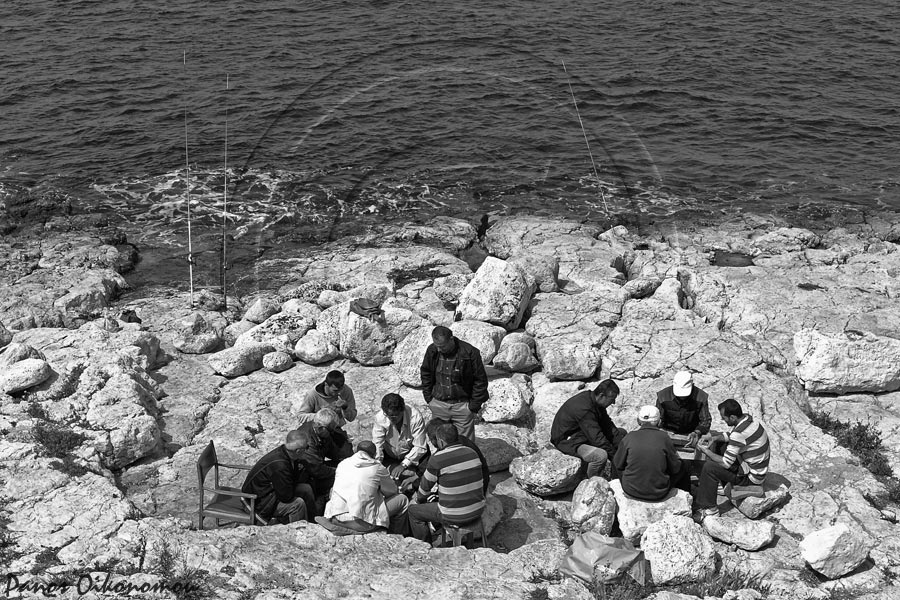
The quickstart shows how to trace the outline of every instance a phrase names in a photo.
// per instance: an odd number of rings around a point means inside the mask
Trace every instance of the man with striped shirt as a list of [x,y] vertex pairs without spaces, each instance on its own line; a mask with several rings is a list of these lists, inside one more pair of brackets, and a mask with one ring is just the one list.
[[722,483],[730,483],[736,485],[762,485],[767,474],[770,456],[770,446],[768,437],[764,429],[748,415],[744,414],[738,402],[733,399],[727,399],[718,405],[719,412],[726,424],[733,428],[725,438],[727,442],[724,454],[718,455],[707,446],[698,447],[707,457],[700,476],[695,501],[698,512],[697,517],[700,521],[707,516],[718,516],[717,497],[718,486]]
[[[431,433],[431,442],[437,450],[430,458],[425,472],[421,478],[418,490],[408,511],[410,526],[413,537],[430,543],[433,539],[428,523],[443,523],[463,525],[480,518],[485,506],[484,478],[481,461],[474,450],[460,443],[458,430],[451,423],[435,428]],[[436,491],[437,502],[427,501]]]

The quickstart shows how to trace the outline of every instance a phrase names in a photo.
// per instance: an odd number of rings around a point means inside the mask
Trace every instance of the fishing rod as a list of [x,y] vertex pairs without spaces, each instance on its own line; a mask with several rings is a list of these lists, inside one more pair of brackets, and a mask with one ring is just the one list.
[[228,106],[229,74],[226,72],[225,105],[225,135],[224,158],[224,175],[223,198],[222,225],[221,287],[222,287],[223,303],[224,310],[227,310],[227,298],[226,273],[228,268],[227,263],[226,238],[227,216],[227,193],[228,185],[227,162],[228,138]]
[[[194,289],[193,282],[193,269],[192,234],[190,187],[190,175],[189,162],[188,139],[187,99],[185,95],[184,110],[185,150],[186,172],[186,192],[187,210],[188,232],[188,258],[189,274],[190,296],[190,306],[192,309],[194,305],[193,294]],[[184,51],[183,58],[183,73],[185,81],[187,81],[186,68],[186,51]]]
[[610,214],[606,198],[598,173],[594,158],[591,150],[586,132],[575,97],[571,82],[564,60],[561,60],[564,71],[566,75],[568,85],[578,120],[580,125],[590,158],[594,174],[598,184],[598,187],[607,217],[611,216]]

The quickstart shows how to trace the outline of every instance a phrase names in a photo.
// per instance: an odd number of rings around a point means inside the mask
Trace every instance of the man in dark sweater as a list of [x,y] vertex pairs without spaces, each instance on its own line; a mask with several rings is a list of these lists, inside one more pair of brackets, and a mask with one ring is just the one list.
[[551,443],[563,453],[581,458],[587,465],[587,476],[592,477],[600,474],[611,456],[615,454],[616,448],[626,433],[624,429],[618,428],[614,425],[606,410],[610,406],[615,403],[620,389],[612,380],[608,379],[599,383],[594,390],[584,390],[566,401],[557,412],[551,428]]
[[289,433],[285,443],[262,457],[251,469],[242,487],[242,492],[257,494],[256,511],[264,524],[270,520],[293,522],[305,519],[312,521],[314,514],[314,496],[312,487],[308,484],[308,475],[299,459],[309,446],[308,434],[295,430]]
[[659,429],[660,413],[655,406],[644,406],[639,410],[638,419],[639,429],[628,433],[622,441],[613,459],[614,465],[620,474],[620,479],[623,491],[629,496],[646,501],[659,501],[666,497],[673,486],[690,492],[690,480],[689,471],[677,455],[673,443],[667,434]]
[[426,350],[420,370],[424,400],[428,404],[433,416],[452,422],[462,436],[474,441],[475,437],[475,416],[488,399],[487,384],[487,376],[479,350],[454,336],[449,328],[437,325],[432,332],[433,343]]
[[712,421],[708,406],[708,396],[706,392],[694,385],[692,374],[688,371],[680,371],[675,375],[672,386],[667,387],[659,391],[656,406],[661,414],[660,429],[687,437],[681,445],[696,447],[698,440],[709,432]]

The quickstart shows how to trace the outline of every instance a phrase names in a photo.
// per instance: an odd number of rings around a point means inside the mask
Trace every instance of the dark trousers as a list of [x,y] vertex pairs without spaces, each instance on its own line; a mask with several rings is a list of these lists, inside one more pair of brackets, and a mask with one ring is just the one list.
[[730,483],[738,485],[748,485],[749,477],[737,472],[737,463],[730,469],[710,460],[705,462],[699,478],[699,482],[695,499],[695,504],[697,509],[717,508],[717,494],[718,486],[722,483]]
[[408,510],[409,527],[412,537],[429,543],[433,542],[431,532],[428,526],[429,523],[442,523],[442,516],[439,506],[437,502],[410,504]]

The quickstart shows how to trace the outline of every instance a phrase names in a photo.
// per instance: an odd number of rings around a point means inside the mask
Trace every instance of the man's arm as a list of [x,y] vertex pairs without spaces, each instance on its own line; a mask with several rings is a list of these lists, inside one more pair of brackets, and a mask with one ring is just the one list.
[[665,444],[665,453],[667,461],[668,475],[674,476],[681,472],[682,466],[682,460],[678,455],[673,443],[670,438],[666,435]]
[[375,459],[381,461],[384,456],[384,444],[390,422],[386,427],[381,422],[382,418],[380,414],[375,417],[373,421],[372,436],[372,441],[376,449]]
[[434,349],[433,343],[426,350],[420,369],[420,375],[422,383],[422,394],[427,405],[432,399],[432,395],[434,384],[434,374],[432,368]]
[[420,479],[420,484],[416,496],[419,502],[424,502],[428,497],[437,483],[440,471],[435,458],[436,455],[432,455],[425,472]]
[[700,436],[707,434],[710,430],[712,421],[708,405],[708,396],[700,400],[699,423],[696,431]]
[[487,377],[482,358],[479,350],[473,347],[474,356],[472,397],[469,406],[470,412],[478,412],[488,399],[488,384]]
[[613,458],[613,464],[617,470],[620,474],[623,472],[627,463],[627,457],[628,451],[626,442],[619,445],[619,446]]
[[342,409],[343,416],[346,421],[351,422],[355,420],[358,415],[355,401],[355,397],[352,390],[349,386],[345,385],[344,387],[339,395],[346,402],[347,406]]
[[295,498],[294,493],[295,484],[293,474],[288,464],[281,461],[272,465],[270,471],[270,476],[274,493],[279,502],[286,503],[292,502]]
[[386,467],[382,465],[378,465],[377,473],[380,483],[379,487],[382,494],[386,497],[397,495],[400,492],[396,482],[391,477]]
[[405,468],[414,468],[427,451],[427,446],[425,430],[425,423],[424,419],[418,411],[411,407],[410,412],[410,430],[413,445],[403,462],[406,463]]
[[599,421],[595,411],[590,409],[584,411],[579,420],[579,427],[586,437],[589,445],[601,448],[611,454],[613,450],[611,439],[607,437],[605,432]]
[[302,425],[302,424],[313,420],[315,414],[320,407],[318,405],[318,396],[313,388],[305,394],[297,405],[296,410],[299,413],[298,418],[298,425]]

